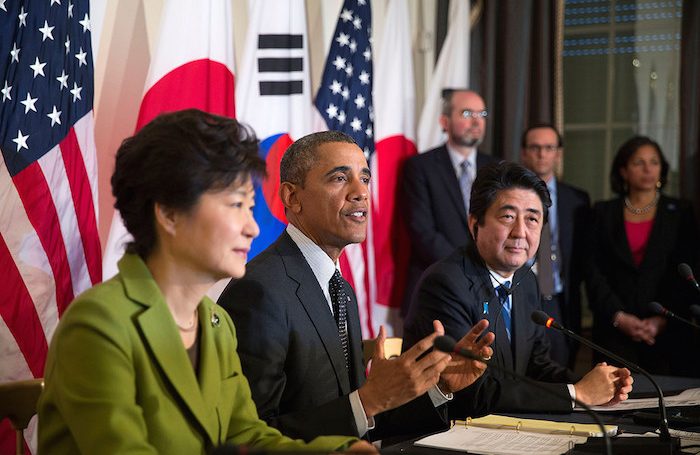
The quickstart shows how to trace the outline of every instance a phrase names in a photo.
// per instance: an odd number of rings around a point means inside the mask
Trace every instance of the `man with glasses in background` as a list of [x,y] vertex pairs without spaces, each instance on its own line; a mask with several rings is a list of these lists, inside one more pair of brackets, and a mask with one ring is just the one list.
[[402,315],[406,316],[415,284],[427,267],[451,254],[454,250],[467,244],[470,240],[468,232],[467,218],[471,188],[478,169],[496,160],[492,157],[477,150],[484,138],[487,112],[483,98],[476,92],[465,89],[444,89],[442,93],[443,105],[439,123],[448,137],[445,144],[406,160],[402,182],[402,201],[411,243],[411,255],[403,306]]
[[[539,249],[536,258],[536,265],[533,269],[536,273],[544,311],[576,333],[580,333],[581,325],[581,287],[585,266],[587,246],[585,231],[590,225],[590,198],[586,192],[558,180],[554,174],[561,160],[563,148],[562,137],[552,124],[541,123],[530,126],[523,134],[521,141],[521,160],[523,165],[532,171],[545,182],[550,193],[552,204],[549,210],[549,223],[543,230]],[[550,357],[559,363],[573,369],[578,345],[558,331],[549,330],[545,331],[551,342]]]

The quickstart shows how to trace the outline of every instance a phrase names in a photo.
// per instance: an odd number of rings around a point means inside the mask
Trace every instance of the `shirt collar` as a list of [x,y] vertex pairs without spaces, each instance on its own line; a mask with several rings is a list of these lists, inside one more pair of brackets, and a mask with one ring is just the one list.
[[336,270],[339,270],[338,264],[334,263],[332,259],[312,240],[308,238],[305,234],[291,223],[289,223],[286,229],[291,238],[301,251],[304,257],[311,268],[319,284],[324,291],[327,292],[330,280]]
[[[449,143],[445,144],[449,156],[457,175],[459,175],[461,171],[461,163],[465,160],[464,156],[449,145]],[[471,148],[470,152],[466,158],[470,165],[471,169],[476,170],[476,157],[477,153],[475,148]]]

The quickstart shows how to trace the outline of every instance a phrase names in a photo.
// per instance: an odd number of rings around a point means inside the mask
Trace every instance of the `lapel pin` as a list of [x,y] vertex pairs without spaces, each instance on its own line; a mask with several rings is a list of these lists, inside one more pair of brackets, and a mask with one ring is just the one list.
[[488,301],[484,301],[483,304],[483,314],[488,314]]
[[213,327],[218,327],[220,324],[220,319],[217,313],[215,312],[213,312],[211,316],[211,323]]

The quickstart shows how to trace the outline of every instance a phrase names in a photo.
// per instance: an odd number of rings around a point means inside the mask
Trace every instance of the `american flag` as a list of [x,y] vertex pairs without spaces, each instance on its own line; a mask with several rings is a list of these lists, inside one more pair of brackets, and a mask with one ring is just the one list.
[[47,348],[60,316],[75,296],[101,280],[101,253],[97,227],[97,168],[93,131],[93,68],[89,8],[88,1],[55,0],[35,1],[0,1],[0,145],[3,159],[0,165],[0,284],[0,382],[43,376]]
[[[374,117],[372,101],[373,70],[371,40],[371,6],[369,0],[344,0],[333,37],[320,86],[315,102],[316,107],[326,122],[328,129],[341,131],[351,136],[364,152],[369,162],[375,149],[374,136]],[[371,296],[375,285],[374,278],[371,274],[373,257],[371,242],[366,241],[361,245],[348,245],[340,259],[343,276],[353,285],[358,301],[358,308],[362,324],[363,337],[374,336],[371,319],[373,302]],[[370,231],[372,221],[370,216]]]
[[369,0],[345,0],[337,24],[327,59],[320,87],[316,99],[315,104],[330,130],[342,131],[353,137],[368,159],[374,151],[373,126],[372,87],[371,14],[371,6]]

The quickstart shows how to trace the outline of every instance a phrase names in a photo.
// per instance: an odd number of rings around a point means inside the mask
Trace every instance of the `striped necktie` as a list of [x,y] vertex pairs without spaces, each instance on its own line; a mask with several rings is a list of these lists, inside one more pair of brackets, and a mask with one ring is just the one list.
[[509,281],[505,281],[495,289],[498,296],[501,306],[501,310],[504,321],[506,331],[509,341],[511,340],[511,312],[512,306],[511,302],[509,298],[509,293],[511,282]]

